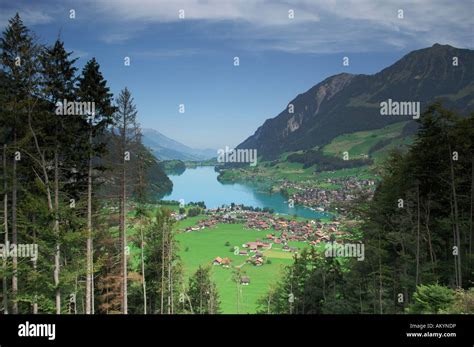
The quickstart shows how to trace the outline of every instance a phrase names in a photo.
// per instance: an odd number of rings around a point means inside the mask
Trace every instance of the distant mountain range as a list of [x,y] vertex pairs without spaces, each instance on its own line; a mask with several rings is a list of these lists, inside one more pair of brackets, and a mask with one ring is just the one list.
[[156,130],[152,129],[143,129],[142,132],[143,136],[142,140],[144,145],[152,150],[155,156],[160,160],[175,160],[196,161],[207,160],[217,156],[217,151],[212,149],[195,149],[187,146],[179,142],[169,138]]
[[447,45],[436,44],[431,47],[411,52],[392,65],[373,75],[357,75],[344,73],[330,77],[290,101],[289,106],[274,118],[266,120],[263,125],[258,128],[255,133],[240,144],[237,148],[257,149],[259,155],[266,159],[272,159],[285,152],[306,149],[326,144],[339,135],[358,131],[378,129],[393,123],[408,120],[413,120],[413,116],[381,115],[381,103],[390,99],[401,102],[420,102],[421,111],[429,104],[440,99],[444,106],[461,112],[474,111],[474,50],[460,49]]

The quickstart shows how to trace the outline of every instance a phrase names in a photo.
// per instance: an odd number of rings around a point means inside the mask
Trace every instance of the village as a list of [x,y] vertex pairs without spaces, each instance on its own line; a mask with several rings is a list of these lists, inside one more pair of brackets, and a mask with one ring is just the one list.
[[[267,234],[267,239],[273,243],[286,245],[288,241],[297,241],[306,242],[313,246],[324,241],[330,241],[332,235],[338,239],[352,235],[348,232],[339,230],[341,224],[338,220],[333,220],[324,222],[320,220],[313,220],[299,221],[280,215],[267,212],[261,212],[242,210],[240,205],[235,205],[233,208],[229,207],[214,209],[207,209],[204,214],[207,218],[198,221],[196,225],[187,227],[182,231],[187,232],[191,232],[214,227],[218,224],[244,224],[246,230],[272,230],[275,232]],[[279,232],[279,236],[274,236]]]
[[339,187],[332,189],[328,189],[309,187],[305,187],[300,184],[286,180],[281,184],[281,188],[293,190],[297,191],[288,197],[296,204],[313,208],[318,211],[330,211],[334,209],[334,203],[348,202],[363,194],[371,198],[375,189],[375,181],[368,179],[359,179],[355,177],[346,177],[342,178],[328,178],[323,182],[329,185]]
[[[186,233],[215,228],[220,224],[242,224],[245,230],[249,232],[256,231],[268,231],[264,238],[256,239],[240,245],[232,245],[231,250],[235,256],[242,256],[243,263],[234,267],[240,267],[245,264],[252,265],[258,267],[262,266],[266,263],[265,252],[272,249],[297,255],[299,248],[289,244],[294,241],[316,246],[322,242],[328,242],[332,241],[341,242],[352,237],[352,233],[341,229],[341,223],[335,219],[326,221],[316,220],[297,220],[284,216],[267,212],[260,212],[245,210],[238,204],[231,207],[223,207],[215,209],[208,209],[204,211],[204,218],[200,220],[193,226],[189,226],[179,231]],[[215,266],[230,268],[233,260],[218,253],[215,258],[209,260]],[[247,285],[251,282],[246,278],[247,283],[242,285]],[[176,219],[183,216],[176,215]]]

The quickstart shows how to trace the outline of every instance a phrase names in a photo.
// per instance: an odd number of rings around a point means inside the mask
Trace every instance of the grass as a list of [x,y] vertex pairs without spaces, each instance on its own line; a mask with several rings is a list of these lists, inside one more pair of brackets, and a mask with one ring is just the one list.
[[209,217],[205,215],[199,215],[197,216],[192,217],[188,217],[185,219],[180,221],[175,224],[175,230],[180,230],[184,229],[188,227],[195,226],[199,220],[205,220],[209,219]]
[[413,143],[413,137],[405,137],[403,138],[398,138],[394,140],[389,144],[381,149],[373,153],[372,157],[374,160],[376,165],[377,164],[381,163],[384,161],[388,158],[388,152],[398,147],[405,147],[405,148]]
[[349,158],[354,159],[363,157],[364,155],[368,155],[370,148],[379,142],[379,141],[397,137],[401,134],[403,129],[408,122],[397,122],[399,123],[392,124],[380,129],[375,130],[363,131],[340,135],[332,140],[328,145],[324,146],[323,153],[327,155],[342,157],[342,153],[347,151],[349,154]]
[[[293,261],[291,253],[282,251],[280,247],[274,247],[270,250],[264,251],[265,262],[268,258],[272,262],[258,267],[245,263],[247,257],[236,255],[229,250],[235,246],[242,250],[242,244],[264,238],[271,231],[264,231],[246,230],[243,224],[219,224],[215,229],[205,229],[195,232],[177,234],[176,237],[180,245],[179,254],[184,266],[184,274],[186,281],[197,270],[198,266],[211,266],[212,272],[212,277],[215,282],[220,296],[222,313],[255,313],[257,309],[257,300],[266,294],[271,284],[277,281],[285,265],[290,265]],[[244,264],[241,269],[243,274],[249,277],[251,282],[249,286],[241,286],[241,300],[239,309],[237,305],[237,286],[233,279],[233,266]],[[216,256],[232,258],[232,267],[227,269],[220,266],[210,265]],[[305,246],[304,242],[294,244],[301,249]],[[231,245],[225,247],[227,242]]]

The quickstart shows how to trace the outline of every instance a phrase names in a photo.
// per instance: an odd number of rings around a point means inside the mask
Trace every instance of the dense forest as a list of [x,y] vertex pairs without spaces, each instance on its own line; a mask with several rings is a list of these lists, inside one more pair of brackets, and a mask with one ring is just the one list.
[[473,256],[474,220],[474,114],[461,116],[444,108],[437,103],[428,108],[419,121],[419,129],[414,143],[407,152],[394,151],[383,169],[382,181],[377,188],[373,199],[369,201],[360,198],[347,206],[350,213],[361,221],[360,229],[363,235],[361,242],[365,247],[365,260],[326,257],[313,249],[303,251],[295,260],[294,265],[286,269],[286,274],[283,280],[277,283],[260,302],[260,312],[268,313],[474,313],[474,260]]
[[[172,313],[192,309],[189,304],[179,303],[181,281],[172,231],[173,220],[168,209],[150,209],[145,206],[171,190],[172,184],[153,155],[143,144],[137,109],[131,93],[126,87],[114,98],[95,58],[86,62],[81,72],[77,71],[76,63],[59,38],[52,46],[40,44],[18,15],[10,19],[1,37],[0,106],[1,177],[2,195],[1,232],[3,257],[0,274],[2,285],[0,310],[4,313]],[[204,268],[191,283],[190,303],[195,301],[194,295],[199,295],[208,284],[203,276],[208,274]],[[137,247],[140,264],[129,264],[131,244]],[[37,252],[21,256],[30,244],[36,246]],[[217,296],[211,296],[214,303],[210,310],[217,310]]]

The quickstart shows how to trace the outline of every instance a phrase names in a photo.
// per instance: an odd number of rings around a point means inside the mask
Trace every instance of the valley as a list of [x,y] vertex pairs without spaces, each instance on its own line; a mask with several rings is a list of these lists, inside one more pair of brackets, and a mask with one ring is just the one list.
[[405,131],[408,121],[393,124],[380,129],[343,134],[335,138],[329,143],[321,148],[316,147],[324,156],[341,159],[347,156],[347,162],[354,160],[364,160],[368,162],[356,167],[321,171],[317,169],[321,161],[304,163],[291,161],[292,157],[300,155],[306,151],[288,152],[281,155],[278,159],[260,162],[258,167],[243,166],[236,168],[219,167],[219,180],[224,183],[247,182],[258,182],[270,193],[280,192],[295,204],[317,209],[321,211],[334,211],[338,202],[352,201],[357,195],[364,193],[371,195],[379,178],[380,166],[393,149],[405,150],[412,140],[410,134]]

